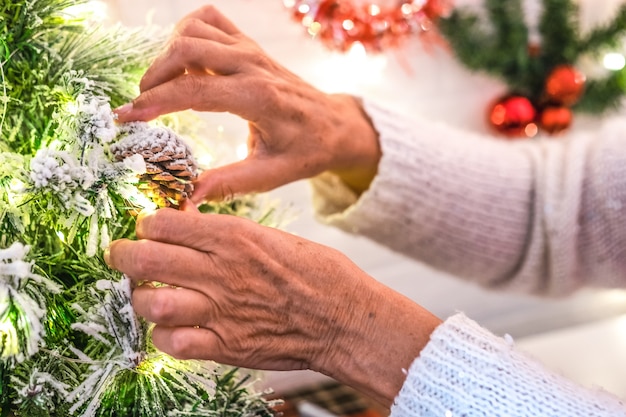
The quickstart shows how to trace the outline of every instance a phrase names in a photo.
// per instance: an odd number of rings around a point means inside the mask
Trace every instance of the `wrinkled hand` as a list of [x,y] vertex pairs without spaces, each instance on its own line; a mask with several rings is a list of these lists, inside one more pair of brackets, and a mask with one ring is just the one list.
[[164,114],[189,109],[200,111],[225,112],[236,114],[249,121],[248,156],[244,161],[203,173],[197,184],[193,199],[221,199],[234,194],[267,191],[290,182],[315,176],[327,170],[339,174],[346,184],[359,192],[367,188],[376,171],[380,155],[377,134],[358,101],[351,96],[325,94],[304,81],[267,56],[257,44],[242,33],[212,6],[207,6],[190,14],[179,22],[166,50],[154,62],[147,71],[140,84],[141,95],[131,103],[116,110],[120,121],[150,120]]
[[[155,347],[178,358],[210,359],[222,363],[249,368],[282,370],[313,369],[356,387],[389,405],[404,381],[403,371],[418,354],[438,320],[409,300],[372,279],[339,252],[276,229],[265,227],[238,217],[163,209],[139,219],[137,225],[138,241],[120,240],[113,242],[105,258],[110,266],[123,272],[137,285],[133,292],[133,305],[138,314],[155,323],[152,336]],[[161,282],[170,286],[138,285],[145,282]]]

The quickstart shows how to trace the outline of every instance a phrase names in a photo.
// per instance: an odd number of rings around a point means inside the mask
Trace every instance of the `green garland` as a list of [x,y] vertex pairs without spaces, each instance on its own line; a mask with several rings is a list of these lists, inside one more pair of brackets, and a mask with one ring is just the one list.
[[[110,158],[106,136],[114,132],[111,109],[134,98],[141,75],[164,42],[148,28],[132,30],[121,27],[106,28],[87,24],[84,16],[69,16],[66,8],[86,4],[86,0],[14,0],[0,3],[0,254],[0,417],[107,416],[127,417],[204,416],[270,416],[272,403],[254,390],[250,372],[207,362],[176,361],[157,352],[148,340],[149,325],[132,313],[129,288],[120,274],[108,268],[102,258],[102,248],[109,239],[134,238],[135,212],[142,207],[132,196],[139,193],[133,183],[133,171]],[[276,226],[272,208],[262,207],[255,196],[245,196],[228,202],[203,205],[201,211],[249,217],[263,224]],[[44,174],[61,173],[52,184]],[[172,117],[162,120],[164,124],[174,124]]]
[[[584,56],[600,57],[608,48],[617,46],[626,32],[626,5],[622,5],[614,18],[604,26],[596,28],[586,35],[580,34],[578,18],[579,10],[573,0],[544,0],[542,15],[537,29],[541,37],[541,45],[531,45],[529,39],[529,29],[525,24],[521,0],[486,0],[484,4],[486,19],[470,9],[457,8],[449,17],[440,19],[438,26],[458,60],[471,70],[493,75],[507,84],[510,90],[530,98],[533,103],[540,103],[546,79],[552,70],[560,65],[575,65]],[[626,68],[595,79],[587,78],[584,95],[574,107],[576,111],[598,114],[617,108],[626,93]]]

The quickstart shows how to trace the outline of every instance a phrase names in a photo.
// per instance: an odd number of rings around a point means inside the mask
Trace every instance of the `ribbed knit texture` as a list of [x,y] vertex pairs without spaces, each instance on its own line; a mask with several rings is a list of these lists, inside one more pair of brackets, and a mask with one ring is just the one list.
[[511,338],[497,338],[463,315],[458,314],[450,318],[435,330],[428,345],[424,348],[419,358],[412,364],[405,382],[392,408],[391,417],[540,417],[626,417],[626,405],[614,396],[604,391],[584,388],[546,369],[536,361],[515,349]]
[[[609,121],[599,130],[555,138],[510,142],[484,137],[425,120],[409,121],[366,101],[365,107],[379,134],[383,154],[377,175],[367,192],[358,197],[334,176],[326,174],[312,180],[314,205],[320,220],[349,232],[366,236],[397,251],[435,267],[485,286],[538,294],[567,294],[583,286],[626,287],[626,120]],[[495,336],[460,314],[448,319],[437,329],[408,372],[407,379],[392,409],[391,417],[426,416],[555,417],[626,416],[626,406],[611,394],[579,386],[547,370],[537,362],[515,350],[511,341]]]
[[368,190],[358,199],[334,176],[324,175],[312,180],[314,195],[313,203],[321,220],[350,232],[366,236],[408,256],[455,275],[467,278],[486,286],[539,294],[566,294],[582,286],[626,287],[626,121],[614,120],[595,132],[588,132],[563,138],[548,138],[512,142],[477,135],[427,121],[409,121],[366,102],[366,109],[379,132],[382,154],[378,174]]

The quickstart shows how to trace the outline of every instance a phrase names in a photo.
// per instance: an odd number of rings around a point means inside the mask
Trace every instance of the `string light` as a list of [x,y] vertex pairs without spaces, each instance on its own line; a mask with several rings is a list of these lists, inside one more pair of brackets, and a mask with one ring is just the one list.
[[619,53],[609,53],[604,56],[603,63],[604,67],[609,70],[615,71],[619,71],[626,67],[626,59],[623,54]]
[[10,318],[9,312],[10,306],[7,298],[1,304],[3,309],[6,311],[0,319],[0,340],[2,340],[2,349],[0,352],[2,358],[9,358],[18,356],[20,352],[19,340],[16,328]]
[[85,18],[85,24],[88,25],[94,23],[101,23],[107,20],[108,16],[108,6],[104,1],[92,0],[85,3],[71,6],[65,9],[64,12],[69,18]]
[[16,205],[20,203],[19,196],[24,192],[25,188],[25,184],[17,178],[14,178],[10,181],[7,193],[8,202],[12,205]]

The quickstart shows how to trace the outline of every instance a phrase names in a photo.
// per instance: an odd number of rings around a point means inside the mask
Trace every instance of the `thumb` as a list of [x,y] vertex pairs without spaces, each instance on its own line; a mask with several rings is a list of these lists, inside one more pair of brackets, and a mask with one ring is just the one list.
[[198,208],[194,202],[188,199],[184,199],[186,200],[183,200],[180,206],[180,210],[186,212],[199,213],[199,209]]
[[113,110],[117,117],[117,121],[121,123],[133,121],[150,121],[162,115],[187,110],[193,107],[197,99],[192,90],[197,90],[197,85],[199,85],[199,77],[194,75],[188,75],[186,76],[181,76],[143,92],[131,102],[121,106]]
[[270,161],[248,158],[248,159],[203,172],[195,183],[195,188],[191,200],[198,203],[204,200],[223,200],[237,195],[268,191],[290,182],[289,177],[286,170],[281,169]]

